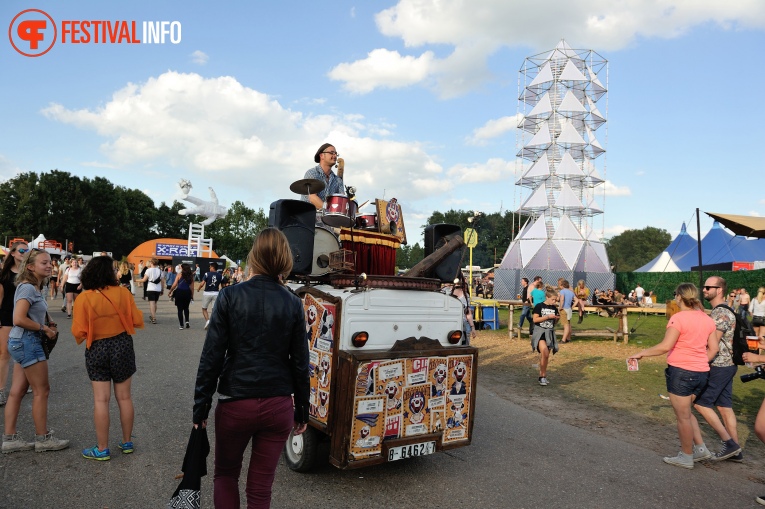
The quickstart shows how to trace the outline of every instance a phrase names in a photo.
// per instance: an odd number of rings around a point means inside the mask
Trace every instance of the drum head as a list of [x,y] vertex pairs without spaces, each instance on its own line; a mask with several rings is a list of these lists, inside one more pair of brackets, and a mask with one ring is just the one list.
[[325,210],[325,213],[322,217],[322,221],[326,224],[333,227],[338,228],[345,227],[349,227],[353,224],[353,220],[348,215],[341,214],[327,213]]
[[330,253],[340,250],[340,242],[336,236],[327,229],[317,226],[315,230],[313,256],[313,260],[311,276],[321,276],[329,273]]

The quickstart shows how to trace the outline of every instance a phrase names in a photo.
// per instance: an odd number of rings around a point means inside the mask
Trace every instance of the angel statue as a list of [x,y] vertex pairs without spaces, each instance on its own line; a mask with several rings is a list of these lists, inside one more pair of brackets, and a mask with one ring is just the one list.
[[201,224],[206,226],[209,225],[217,219],[225,216],[227,212],[226,207],[220,206],[216,195],[212,187],[209,188],[211,201],[205,201],[195,197],[188,195],[192,187],[191,182],[187,180],[180,180],[179,185],[183,194],[183,200],[188,201],[196,206],[179,210],[179,215],[200,215],[206,218]]

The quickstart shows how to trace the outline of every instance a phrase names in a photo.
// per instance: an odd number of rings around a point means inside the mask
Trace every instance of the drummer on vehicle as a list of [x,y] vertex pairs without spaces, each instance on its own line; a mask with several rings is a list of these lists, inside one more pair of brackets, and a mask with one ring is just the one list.
[[[325,184],[324,189],[316,194],[302,195],[302,201],[309,201],[318,209],[323,209],[326,196],[335,194],[346,195],[343,180],[344,162],[337,152],[334,146],[328,143],[324,143],[318,150],[315,155],[314,160],[318,165],[308,170],[305,174],[305,179],[316,179]],[[332,167],[337,163],[338,169],[337,175],[332,171]]]

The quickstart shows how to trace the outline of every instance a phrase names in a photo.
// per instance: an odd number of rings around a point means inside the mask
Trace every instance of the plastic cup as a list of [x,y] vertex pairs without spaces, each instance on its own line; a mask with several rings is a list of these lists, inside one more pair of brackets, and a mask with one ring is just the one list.
[[749,350],[754,351],[759,351],[759,343],[758,336],[747,336],[746,339]]

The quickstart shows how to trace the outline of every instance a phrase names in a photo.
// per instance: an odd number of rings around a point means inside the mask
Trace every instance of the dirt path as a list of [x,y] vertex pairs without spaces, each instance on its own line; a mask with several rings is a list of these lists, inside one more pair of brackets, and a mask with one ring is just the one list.
[[[633,388],[625,385],[630,379],[610,380],[609,366],[623,366],[624,360],[632,352],[641,349],[640,345],[615,345],[612,341],[575,342],[561,346],[561,352],[552,358],[548,373],[551,383],[546,387],[540,387],[537,382],[537,356],[532,353],[527,340],[509,340],[506,331],[481,332],[472,345],[479,348],[479,382],[504,399],[573,426],[602,435],[620,439],[652,450],[661,455],[674,455],[679,447],[674,416],[669,402],[660,396],[663,392],[657,385]],[[744,464],[726,462],[722,465],[703,461],[707,468],[732,470],[746,476],[752,481],[765,484],[765,475],[760,474],[765,466],[765,448],[745,423],[739,422],[739,434],[746,456]],[[720,447],[716,433],[702,421],[701,426],[707,445],[714,451]],[[641,365],[641,369],[663,369],[664,358]],[[660,377],[645,374],[641,380],[655,383]]]

